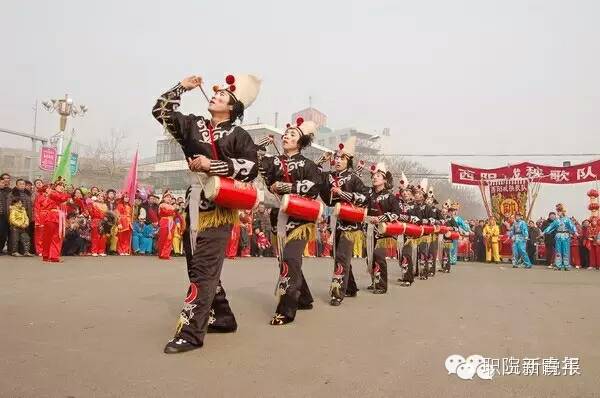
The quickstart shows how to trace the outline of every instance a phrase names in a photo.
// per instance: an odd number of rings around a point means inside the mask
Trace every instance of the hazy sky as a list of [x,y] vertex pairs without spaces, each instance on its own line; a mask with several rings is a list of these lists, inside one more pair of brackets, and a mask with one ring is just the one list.
[[[600,1],[481,1],[264,1],[57,1],[4,2],[0,16],[1,51],[0,74],[0,127],[31,132],[35,99],[57,98],[67,93],[90,108],[89,115],[70,124],[78,129],[79,141],[92,143],[115,127],[128,134],[128,147],[133,149],[139,141],[143,156],[154,155],[154,139],[162,130],[149,114],[156,96],[187,75],[202,74],[210,87],[222,81],[225,73],[239,71],[256,73],[264,79],[263,89],[245,120],[272,123],[277,111],[283,124],[292,112],[308,105],[308,97],[313,96],[313,105],[328,114],[330,128],[354,126],[370,131],[390,127],[392,137],[385,149],[394,153],[510,152],[515,153],[600,153],[600,62]],[[538,214],[562,198],[574,215],[584,215],[586,185],[567,187],[544,186]],[[500,158],[434,159],[421,159],[425,165],[445,173],[451,160],[482,166],[496,166],[525,159],[550,164],[590,160],[585,158]],[[38,117],[38,134],[51,135],[58,127],[57,117],[40,110]],[[202,114],[205,104],[199,92],[185,95],[183,110]],[[3,146],[28,146],[27,142],[0,135]]]

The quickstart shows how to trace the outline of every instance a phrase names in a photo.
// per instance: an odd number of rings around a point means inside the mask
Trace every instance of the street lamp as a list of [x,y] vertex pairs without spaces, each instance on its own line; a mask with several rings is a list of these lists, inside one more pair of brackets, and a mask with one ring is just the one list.
[[51,141],[61,143],[57,147],[58,152],[62,151],[62,140],[64,132],[66,128],[67,120],[68,116],[75,117],[79,116],[82,117],[87,113],[88,109],[84,104],[78,105],[74,104],[73,99],[66,94],[64,98],[60,99],[52,99],[48,101],[43,101],[42,104],[45,109],[51,113],[55,111],[60,115],[60,132],[51,138]]

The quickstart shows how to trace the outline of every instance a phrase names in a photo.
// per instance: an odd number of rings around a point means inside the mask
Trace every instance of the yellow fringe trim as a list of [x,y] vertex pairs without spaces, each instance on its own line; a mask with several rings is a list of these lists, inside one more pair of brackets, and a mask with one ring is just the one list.
[[376,248],[381,248],[388,249],[386,248],[396,247],[396,241],[392,238],[385,238],[377,241]]
[[230,209],[218,207],[216,209],[208,212],[200,212],[198,222],[198,231],[203,231],[207,229],[212,228],[218,227],[223,225],[232,224],[234,225],[239,223],[239,217],[238,210],[234,209]]
[[305,240],[310,241],[316,239],[316,224],[312,223],[307,223],[296,228],[288,234],[286,239],[286,243],[295,240]]
[[357,231],[346,231],[342,232],[341,236],[346,239],[352,242],[362,242],[363,236],[363,231],[359,230],[355,230]]
[[452,247],[452,242],[444,242],[443,245],[444,248],[449,249]]
[[405,241],[405,246],[411,246],[411,247],[419,245],[418,244],[418,239],[412,238],[407,238]]

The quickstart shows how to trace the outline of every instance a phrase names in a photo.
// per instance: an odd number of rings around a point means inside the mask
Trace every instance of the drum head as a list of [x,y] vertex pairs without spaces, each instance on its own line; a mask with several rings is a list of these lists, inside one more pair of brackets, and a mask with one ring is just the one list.
[[[323,202],[319,202],[319,206],[320,206],[318,215],[316,220],[314,221],[318,222],[321,218],[323,214],[324,210],[324,204]],[[336,207],[337,209],[337,204]]]
[[378,230],[381,235],[385,235],[387,230],[387,223],[380,223],[378,227]]
[[207,199],[212,201],[218,195],[220,188],[220,178],[217,176],[210,176],[204,186],[204,194]]
[[280,211],[286,212],[289,202],[290,199],[289,194],[286,194],[282,196],[280,203]]
[[339,215],[341,208],[341,204],[339,201],[335,206],[333,210],[333,214],[336,216],[340,216]]

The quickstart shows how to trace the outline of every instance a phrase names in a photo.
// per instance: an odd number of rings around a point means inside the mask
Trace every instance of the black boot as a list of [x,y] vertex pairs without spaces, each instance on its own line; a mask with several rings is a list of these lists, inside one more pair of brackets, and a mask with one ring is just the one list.
[[276,313],[273,317],[270,322],[270,325],[278,326],[280,325],[284,325],[292,322],[294,320],[284,315]]
[[190,343],[183,339],[179,338],[174,338],[167,343],[164,349],[164,353],[169,354],[181,353],[197,349],[202,347],[202,344],[198,345]]

